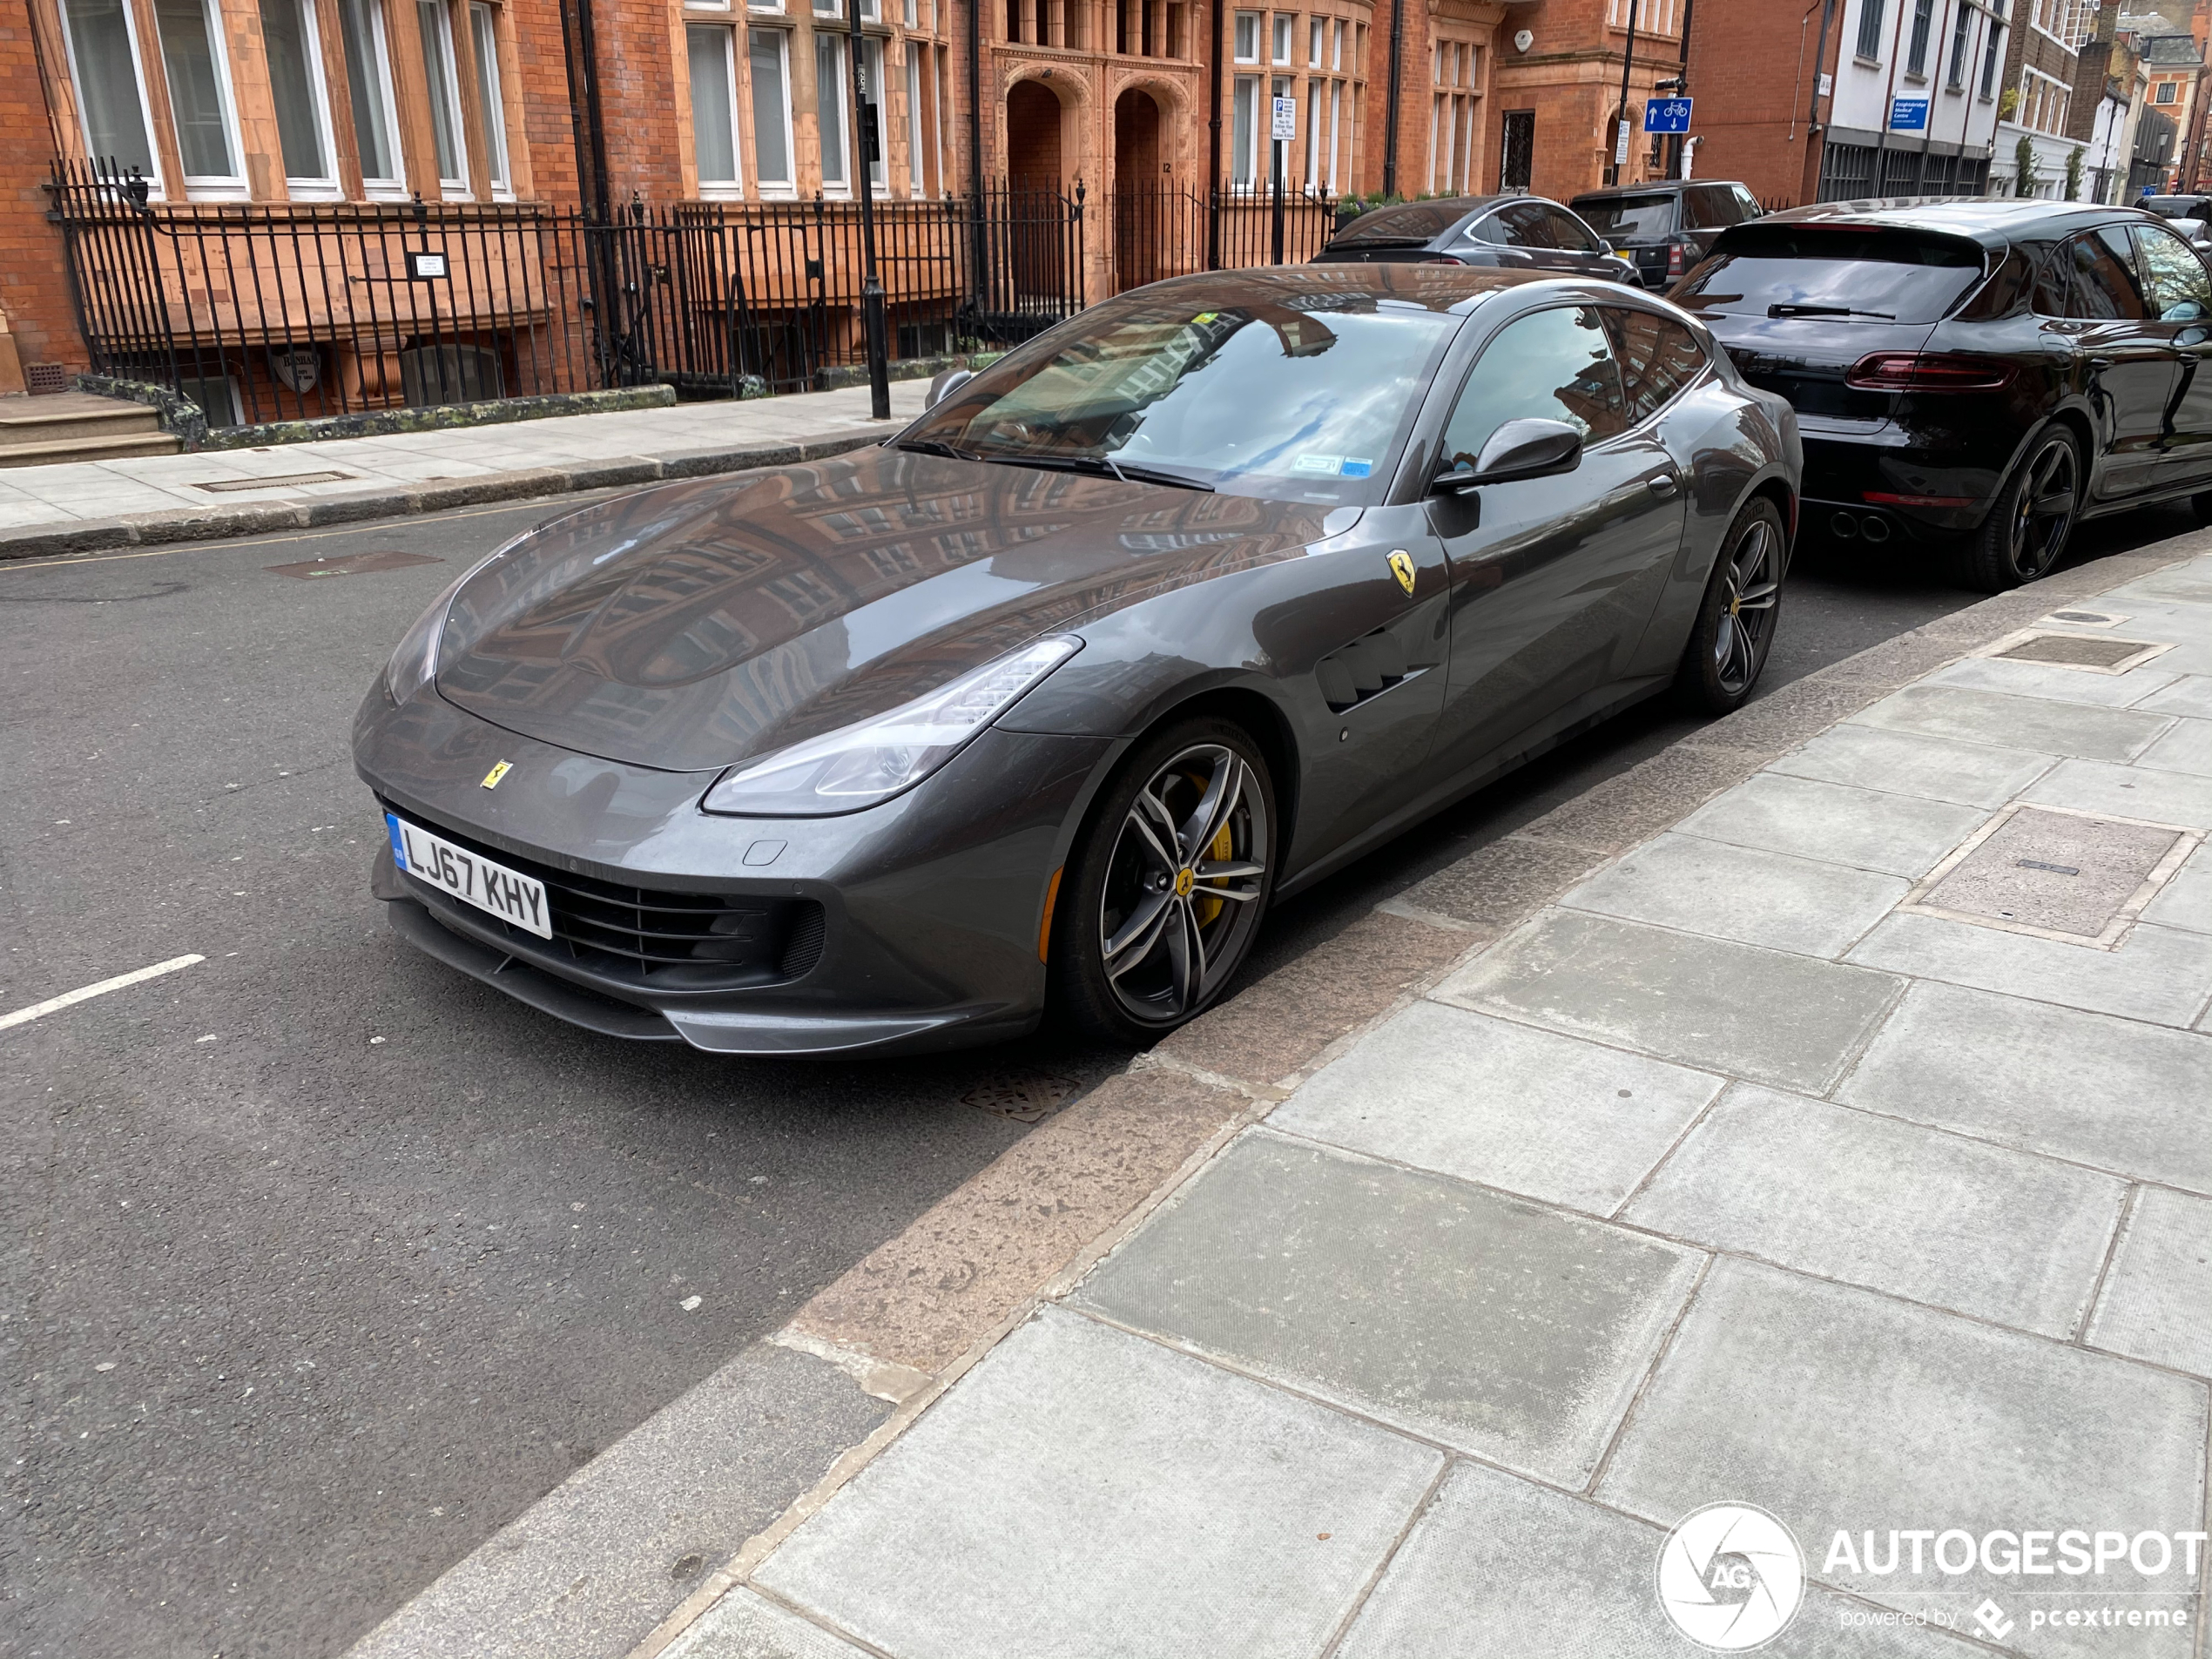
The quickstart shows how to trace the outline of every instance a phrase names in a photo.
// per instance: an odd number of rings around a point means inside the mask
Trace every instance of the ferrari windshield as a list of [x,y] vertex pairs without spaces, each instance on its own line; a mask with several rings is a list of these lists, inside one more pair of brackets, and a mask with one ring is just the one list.
[[1343,504],[1372,502],[1422,388],[1461,319],[1424,304],[1365,293],[1264,294],[1223,304],[1217,290],[1179,300],[1171,291],[1109,306],[1012,356],[930,412],[899,441],[904,448],[954,453],[967,458],[1101,473],[1231,493]]

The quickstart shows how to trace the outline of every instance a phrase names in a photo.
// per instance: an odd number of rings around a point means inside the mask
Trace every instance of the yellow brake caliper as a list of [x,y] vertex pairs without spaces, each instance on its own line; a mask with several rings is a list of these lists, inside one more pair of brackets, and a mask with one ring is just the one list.
[[[1226,861],[1233,853],[1233,841],[1230,826],[1225,821],[1208,849],[1212,861]],[[1201,927],[1208,925],[1220,914],[1226,901],[1221,899],[1201,897],[1194,905]],[[1217,878],[1224,881],[1229,878]]]

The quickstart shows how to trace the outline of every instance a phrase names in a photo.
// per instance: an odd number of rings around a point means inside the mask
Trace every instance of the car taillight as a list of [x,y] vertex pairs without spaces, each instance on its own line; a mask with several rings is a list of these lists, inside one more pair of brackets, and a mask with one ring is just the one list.
[[2001,362],[1971,355],[1908,352],[1871,354],[1856,363],[1845,375],[1845,385],[1856,389],[1885,392],[1984,392],[2001,389],[2012,380],[2013,368]]
[[1670,277],[1682,275],[1684,266],[1683,251],[1679,244],[1669,245],[1667,273]]
[[1460,266],[1466,264],[1464,260],[1451,255],[1436,255],[1423,260],[1418,262],[1424,264]]

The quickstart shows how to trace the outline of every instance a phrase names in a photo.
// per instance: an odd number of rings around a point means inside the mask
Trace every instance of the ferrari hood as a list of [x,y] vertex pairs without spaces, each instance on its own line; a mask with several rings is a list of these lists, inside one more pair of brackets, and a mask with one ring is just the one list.
[[[1327,508],[872,448],[849,457],[730,481],[671,485],[603,502],[543,526],[463,585],[451,610],[435,683],[444,698],[497,725],[565,748],[633,765],[688,772],[720,768],[891,709],[1027,642],[1177,587],[1299,554],[1323,535]],[[1341,530],[1346,509],[1334,509],[1329,530]]]

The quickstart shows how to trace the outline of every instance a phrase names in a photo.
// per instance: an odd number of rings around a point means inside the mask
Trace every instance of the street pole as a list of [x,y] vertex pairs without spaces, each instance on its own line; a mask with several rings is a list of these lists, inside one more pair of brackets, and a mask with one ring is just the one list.
[[1622,183],[1627,155],[1628,108],[1631,71],[1638,24],[1638,0],[1630,0],[1627,39],[1624,53],[1618,110],[1614,164],[1606,180],[1609,185]]
[[1284,140],[1272,135],[1273,114],[1273,100],[1271,95],[1271,264],[1279,266],[1284,263],[1285,230],[1284,172]]
[[857,169],[863,257],[863,322],[870,381],[873,419],[884,421],[891,416],[884,290],[879,277],[873,206],[872,169],[880,148],[874,108],[867,100],[860,0],[847,0],[855,160]]

